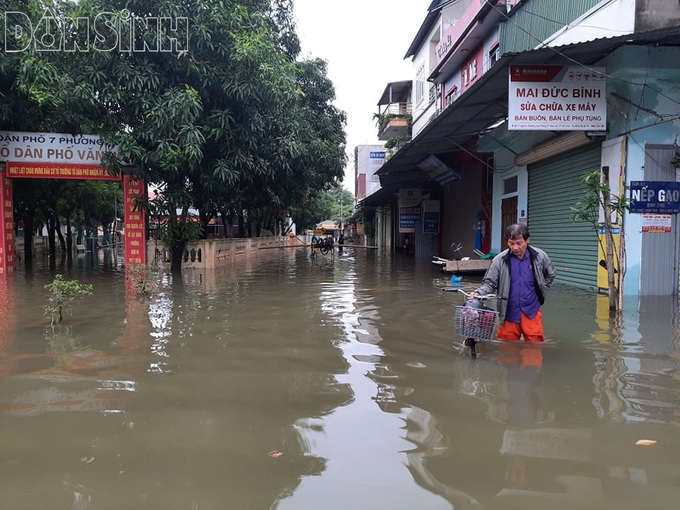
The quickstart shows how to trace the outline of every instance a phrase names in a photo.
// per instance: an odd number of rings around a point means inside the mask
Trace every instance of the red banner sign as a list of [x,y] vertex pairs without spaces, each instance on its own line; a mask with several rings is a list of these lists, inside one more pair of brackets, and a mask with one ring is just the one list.
[[125,259],[126,269],[134,265],[146,264],[146,250],[145,217],[144,210],[139,206],[139,202],[145,200],[145,185],[144,180],[135,176],[125,175],[123,179],[124,185],[124,197],[125,219],[124,235],[125,237]]
[[16,178],[36,178],[69,179],[108,180],[120,180],[120,174],[116,175],[111,175],[103,168],[99,165],[83,165],[51,163],[31,163],[7,162],[7,177]]

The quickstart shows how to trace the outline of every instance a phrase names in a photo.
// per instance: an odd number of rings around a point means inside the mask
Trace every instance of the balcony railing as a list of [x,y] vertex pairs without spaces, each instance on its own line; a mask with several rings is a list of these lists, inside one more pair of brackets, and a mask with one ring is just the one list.
[[411,129],[412,119],[410,103],[407,108],[402,108],[396,107],[392,109],[388,108],[381,114],[375,116],[378,122],[378,138],[381,140],[389,140],[396,137],[402,138],[406,137],[410,138],[411,134]]
[[378,121],[378,127],[379,135],[383,133],[388,128],[390,124],[397,125],[404,125],[404,120],[399,121],[395,119],[407,119],[409,127],[410,125],[412,117],[412,104],[409,102],[402,102],[400,103],[393,103],[386,105],[384,109],[374,116]]
[[393,115],[406,115],[404,114],[412,115],[412,106],[410,102],[402,102],[400,103],[393,103],[386,105],[384,110],[380,112],[380,116]]

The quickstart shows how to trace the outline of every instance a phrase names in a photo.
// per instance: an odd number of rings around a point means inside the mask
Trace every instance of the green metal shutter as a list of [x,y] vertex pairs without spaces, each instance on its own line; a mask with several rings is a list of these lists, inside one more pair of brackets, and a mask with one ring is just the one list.
[[601,144],[586,145],[528,166],[529,182],[528,207],[528,223],[532,244],[546,251],[552,260],[557,273],[557,282],[597,290],[598,240],[591,223],[583,221],[574,222],[571,218],[572,214],[571,207],[584,196],[584,188],[580,180],[583,174],[598,170],[601,164]]

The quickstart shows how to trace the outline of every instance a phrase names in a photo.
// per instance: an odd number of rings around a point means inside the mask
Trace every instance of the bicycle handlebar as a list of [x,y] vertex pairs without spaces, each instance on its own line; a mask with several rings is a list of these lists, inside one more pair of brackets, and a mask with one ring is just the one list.
[[[474,293],[472,292],[469,293],[460,288],[448,288],[446,287],[442,289],[445,292],[460,292],[467,297],[469,297]],[[482,301],[484,301],[488,299],[492,299],[497,298],[497,294],[487,294],[485,295],[475,295],[475,299]]]

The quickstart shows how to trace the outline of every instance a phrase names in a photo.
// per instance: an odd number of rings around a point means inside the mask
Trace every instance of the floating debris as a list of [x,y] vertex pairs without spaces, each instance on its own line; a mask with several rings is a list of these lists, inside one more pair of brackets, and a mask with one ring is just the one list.
[[405,365],[412,368],[426,368],[426,365],[420,362],[413,361],[405,363],[407,364]]

